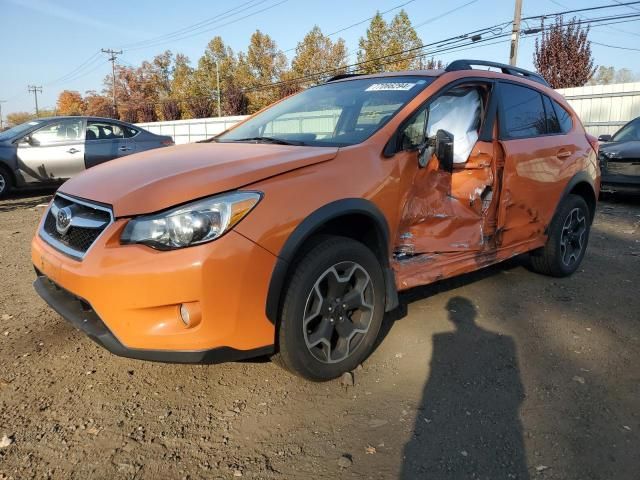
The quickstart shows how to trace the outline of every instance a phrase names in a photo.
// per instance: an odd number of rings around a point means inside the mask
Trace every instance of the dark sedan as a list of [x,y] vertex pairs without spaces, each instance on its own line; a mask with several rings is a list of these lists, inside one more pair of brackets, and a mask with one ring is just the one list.
[[625,125],[613,135],[601,135],[599,139],[602,143],[599,150],[603,189],[617,191],[630,191],[640,193],[640,116]]
[[12,189],[59,183],[91,167],[107,161],[137,152],[173,145],[173,139],[169,136],[156,135],[137,126],[116,120],[96,117],[52,117],[35,119],[0,133],[0,198]]

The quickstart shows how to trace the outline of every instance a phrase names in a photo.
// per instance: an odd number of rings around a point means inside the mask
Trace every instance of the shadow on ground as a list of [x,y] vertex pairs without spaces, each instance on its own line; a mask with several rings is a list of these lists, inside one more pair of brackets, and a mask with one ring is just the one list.
[[525,395],[517,362],[515,342],[511,337],[494,333],[479,327],[476,323],[477,312],[473,303],[465,297],[457,296],[450,299],[447,304],[449,319],[455,327],[455,332],[434,335],[429,379],[425,386],[420,404],[412,438],[405,446],[401,479],[428,478],[449,479],[472,478],[501,478],[528,479],[522,427],[518,412]]

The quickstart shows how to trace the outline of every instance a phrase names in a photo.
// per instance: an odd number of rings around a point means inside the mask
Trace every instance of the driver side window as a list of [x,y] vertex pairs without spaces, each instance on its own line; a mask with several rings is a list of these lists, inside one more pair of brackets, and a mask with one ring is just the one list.
[[424,142],[424,131],[428,138],[434,137],[438,130],[445,130],[454,136],[454,163],[465,163],[478,139],[482,116],[482,97],[478,88],[469,86],[456,88],[438,97],[426,106],[421,108],[404,128],[401,134],[402,150],[409,150],[414,149]]

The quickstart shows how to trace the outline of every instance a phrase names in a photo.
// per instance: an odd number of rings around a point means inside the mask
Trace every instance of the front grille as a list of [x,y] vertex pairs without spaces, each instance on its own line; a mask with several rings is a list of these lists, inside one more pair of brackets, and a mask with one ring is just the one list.
[[[46,215],[40,234],[43,239],[55,248],[76,259],[81,259],[91,246],[104,230],[112,221],[111,211],[106,207],[74,199],[61,194],[57,194]],[[58,220],[60,210],[64,210],[64,214],[70,219],[68,225]]]

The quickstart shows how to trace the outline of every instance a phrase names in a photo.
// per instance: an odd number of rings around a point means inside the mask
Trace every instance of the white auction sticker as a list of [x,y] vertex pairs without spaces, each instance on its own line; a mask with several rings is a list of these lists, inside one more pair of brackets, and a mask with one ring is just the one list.
[[390,82],[388,83],[378,83],[370,85],[365,91],[407,91],[414,87],[417,83],[410,83]]

